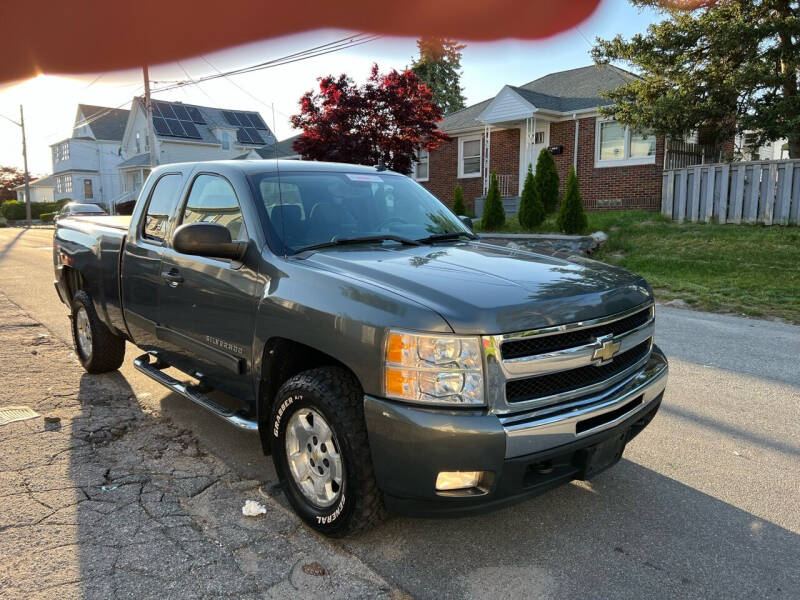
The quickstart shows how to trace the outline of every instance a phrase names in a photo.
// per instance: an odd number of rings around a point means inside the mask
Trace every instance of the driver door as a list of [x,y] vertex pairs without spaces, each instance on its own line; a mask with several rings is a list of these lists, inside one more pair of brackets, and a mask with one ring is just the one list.
[[[251,374],[257,293],[257,264],[249,265],[247,255],[242,262],[199,256],[191,256],[178,253],[171,246],[164,251],[161,273],[163,280],[160,290],[160,321],[157,335],[164,348],[166,361],[189,373],[199,372],[201,380],[246,402],[253,401],[254,392]],[[196,222],[220,223],[229,229],[233,241],[245,241],[251,243],[239,201],[233,186],[224,176],[210,173],[199,173],[192,182],[190,191],[174,226]]]

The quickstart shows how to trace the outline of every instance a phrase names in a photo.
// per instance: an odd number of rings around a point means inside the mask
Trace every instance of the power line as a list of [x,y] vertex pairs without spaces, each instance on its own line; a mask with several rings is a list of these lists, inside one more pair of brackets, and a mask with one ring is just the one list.
[[[188,70],[182,65],[180,61],[176,61],[176,62],[180,68],[184,73],[189,80],[193,82],[195,81],[188,72]],[[209,94],[204,90],[202,86],[198,84],[197,88],[212,104],[216,104]]]
[[[223,75],[224,79],[251,98],[265,107],[270,109],[274,112],[276,112],[285,118],[289,119],[292,118],[274,107],[274,103],[268,104],[253,94],[226,75]],[[204,60],[210,67],[218,73],[221,74],[223,73],[204,56],[202,55],[199,57]]]
[[357,34],[336,41],[267,61],[250,66],[206,76],[193,81],[181,82],[163,87],[153,91],[153,93],[166,91],[180,87],[197,84],[216,79],[289,64],[350,48],[371,42],[381,38],[383,36],[368,34]]

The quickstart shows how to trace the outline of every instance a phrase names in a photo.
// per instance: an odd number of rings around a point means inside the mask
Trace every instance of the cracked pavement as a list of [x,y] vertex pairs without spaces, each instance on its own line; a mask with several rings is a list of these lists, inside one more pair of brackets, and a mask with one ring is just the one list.
[[[219,598],[354,597],[385,598],[403,596],[357,558],[307,529],[256,480],[243,479],[203,446],[190,431],[181,428],[140,402],[121,373],[93,376],[84,373],[71,349],[0,293],[0,406],[27,405],[41,416],[0,426],[0,594],[4,598]],[[240,510],[248,498],[265,504],[267,515],[245,518]],[[61,421],[46,423],[44,417],[57,417]]]

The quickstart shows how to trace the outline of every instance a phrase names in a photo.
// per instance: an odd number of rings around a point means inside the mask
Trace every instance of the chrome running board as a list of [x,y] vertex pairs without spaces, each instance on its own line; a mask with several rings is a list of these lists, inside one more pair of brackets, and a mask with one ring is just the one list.
[[170,366],[160,361],[156,356],[156,362],[151,362],[151,354],[145,353],[134,360],[134,367],[138,370],[157,382],[193,402],[199,405],[238,428],[249,431],[258,431],[257,421],[249,420],[222,406],[201,392],[194,390],[161,370]]

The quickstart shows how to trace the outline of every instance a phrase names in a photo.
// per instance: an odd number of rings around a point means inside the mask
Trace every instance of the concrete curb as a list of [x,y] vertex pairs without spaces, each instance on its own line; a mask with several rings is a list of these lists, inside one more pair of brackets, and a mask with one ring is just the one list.
[[590,254],[607,240],[607,234],[598,231],[590,235],[534,234],[519,234],[491,233],[479,234],[481,240],[487,243],[518,249],[534,251],[551,251]]

